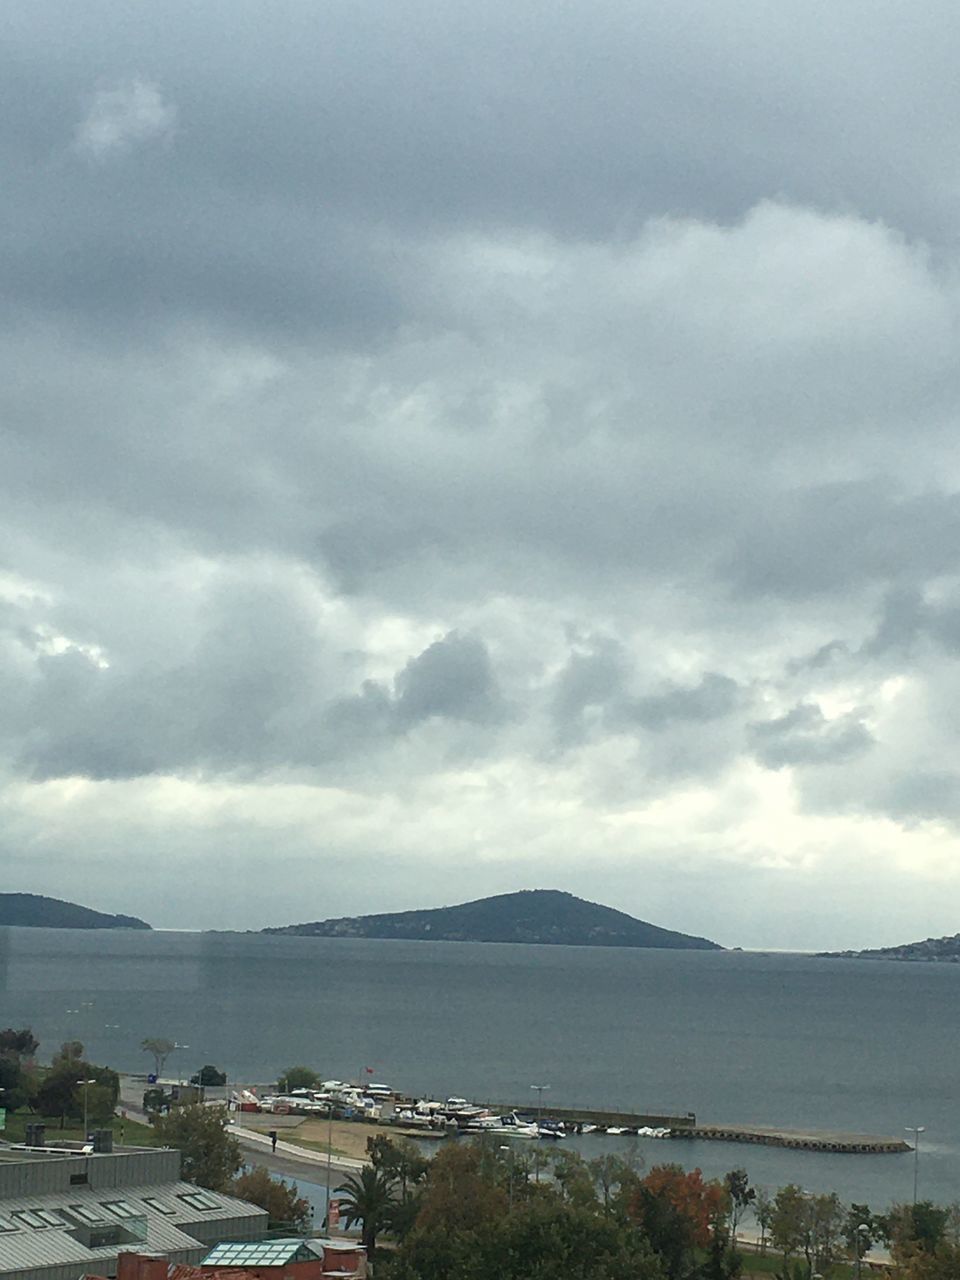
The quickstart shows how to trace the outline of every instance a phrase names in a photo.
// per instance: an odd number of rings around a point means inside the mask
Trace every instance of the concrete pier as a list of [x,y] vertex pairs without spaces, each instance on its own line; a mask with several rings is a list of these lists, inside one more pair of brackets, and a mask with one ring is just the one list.
[[870,1154],[892,1154],[905,1152],[912,1149],[904,1140],[894,1137],[853,1134],[833,1131],[795,1130],[758,1126],[693,1125],[671,1128],[671,1138],[678,1138],[760,1144],[831,1153]]

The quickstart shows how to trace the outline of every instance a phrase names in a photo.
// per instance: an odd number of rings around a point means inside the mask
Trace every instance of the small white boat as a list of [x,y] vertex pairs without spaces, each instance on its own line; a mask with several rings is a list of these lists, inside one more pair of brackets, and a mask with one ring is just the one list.
[[520,1120],[516,1113],[514,1112],[499,1118],[499,1122],[487,1131],[495,1136],[514,1137],[524,1139],[537,1139],[540,1135],[537,1123],[526,1123]]

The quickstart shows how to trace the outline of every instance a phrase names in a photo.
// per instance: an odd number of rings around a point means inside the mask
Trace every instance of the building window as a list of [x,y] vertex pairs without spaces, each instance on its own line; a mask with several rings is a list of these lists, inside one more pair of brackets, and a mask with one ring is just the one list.
[[11,1216],[16,1222],[24,1224],[34,1229],[42,1229],[49,1226],[58,1226],[63,1225],[63,1221],[59,1216],[47,1210],[21,1210],[12,1212]]
[[64,1220],[58,1212],[46,1209],[39,1209],[35,1211],[37,1216],[47,1225],[52,1226],[64,1226]]
[[161,1214],[171,1216],[176,1214],[176,1209],[153,1197],[145,1197],[143,1199],[143,1203],[153,1210]]
[[70,1185],[83,1185],[88,1183],[88,1176],[85,1172],[70,1174]]
[[18,1224],[12,1221],[7,1217],[0,1215],[0,1233],[7,1233],[19,1230]]
[[219,1203],[210,1196],[201,1191],[178,1194],[178,1198],[191,1207],[205,1211],[217,1209],[220,1207]]
[[102,1206],[117,1217],[123,1219],[131,1218],[139,1216],[137,1209],[124,1199],[110,1202],[101,1202]]
[[70,1213],[83,1222],[92,1225],[102,1225],[106,1220],[104,1216],[99,1210],[92,1207],[78,1204],[71,1204],[68,1207]]

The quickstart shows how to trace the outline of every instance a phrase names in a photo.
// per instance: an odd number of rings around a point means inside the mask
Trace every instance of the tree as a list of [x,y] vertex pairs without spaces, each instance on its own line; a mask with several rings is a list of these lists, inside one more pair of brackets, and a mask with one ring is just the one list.
[[406,1202],[410,1190],[424,1180],[430,1163],[417,1146],[408,1138],[393,1139],[385,1135],[378,1135],[367,1139],[367,1152],[374,1168],[384,1173],[388,1179],[399,1183],[401,1200]]
[[555,1156],[553,1162],[553,1177],[563,1199],[571,1203],[586,1207],[597,1204],[597,1196],[591,1171],[581,1155],[573,1151],[561,1150]]
[[361,1223],[361,1239],[371,1259],[375,1254],[377,1234],[387,1225],[395,1199],[391,1181],[382,1171],[366,1166],[358,1174],[349,1176],[336,1191],[345,1196],[340,1202],[341,1213],[348,1228],[355,1222]]
[[771,1221],[771,1239],[782,1250],[785,1260],[798,1253],[803,1253],[809,1272],[827,1270],[835,1260],[844,1236],[846,1216],[837,1194],[810,1195],[793,1183],[779,1189],[774,1199]]
[[209,1107],[199,1103],[178,1108],[165,1115],[152,1117],[158,1144],[179,1149],[182,1155],[181,1175],[184,1179],[212,1190],[225,1191],[242,1164],[242,1156],[238,1142],[227,1130],[227,1113],[224,1107]]
[[[665,1280],[665,1273],[644,1235],[613,1214],[606,1213],[596,1204],[587,1208],[562,1199],[551,1184],[531,1185],[531,1196],[516,1204],[512,1212],[503,1212],[471,1222],[469,1213],[461,1215],[454,1226],[447,1217],[422,1218],[391,1260],[390,1280],[450,1280],[454,1277],[506,1280]],[[463,1172],[469,1183],[477,1174],[477,1162],[465,1160],[449,1163],[436,1182],[438,1188]],[[430,1182],[436,1181],[431,1167]]]
[[748,1175],[744,1169],[740,1168],[729,1171],[724,1177],[723,1183],[729,1198],[730,1209],[729,1218],[729,1227],[732,1247],[736,1244],[737,1229],[748,1206],[756,1200],[756,1190],[750,1187]]
[[76,1116],[82,1112],[78,1100],[77,1077],[74,1070],[53,1069],[40,1081],[33,1100],[36,1108],[42,1116],[59,1117],[59,1127],[63,1130],[68,1116]]
[[882,1238],[883,1221],[872,1214],[868,1205],[853,1203],[846,1213],[842,1229],[843,1239],[847,1250],[854,1258],[861,1257],[876,1243]]
[[190,1083],[201,1086],[219,1087],[226,1084],[227,1077],[225,1072],[221,1072],[216,1066],[208,1064],[202,1067],[200,1071],[191,1077]]
[[82,1061],[84,1056],[84,1044],[78,1040],[64,1041],[53,1058],[52,1066],[56,1068],[61,1066],[74,1064]]
[[23,1059],[32,1059],[39,1047],[39,1042],[29,1027],[18,1030],[7,1028],[0,1032],[0,1056],[7,1057],[12,1057],[19,1061]]
[[700,1168],[688,1173],[677,1165],[656,1166],[640,1183],[653,1196],[666,1200],[674,1209],[680,1218],[688,1223],[691,1241],[696,1247],[705,1248],[710,1242],[712,1224],[723,1209],[725,1194],[723,1187],[717,1182],[704,1182]]
[[480,1264],[474,1273],[505,1280],[609,1280],[662,1280],[663,1271],[643,1235],[597,1209],[562,1201],[549,1193],[537,1195],[520,1205],[514,1213],[476,1233],[475,1245]]
[[757,1187],[754,1205],[754,1215],[761,1232],[760,1243],[760,1252],[763,1257],[766,1252],[767,1234],[770,1227],[773,1215],[773,1200],[765,1187]]
[[812,1262],[810,1211],[809,1198],[797,1184],[788,1184],[778,1189],[773,1201],[770,1222],[770,1234],[772,1242],[782,1253],[785,1261],[800,1252],[804,1252],[809,1267]]
[[309,1229],[311,1216],[310,1204],[305,1198],[299,1197],[297,1183],[288,1184],[283,1178],[274,1178],[265,1167],[259,1166],[251,1170],[245,1171],[235,1178],[229,1189],[230,1194],[265,1209],[269,1215],[269,1228],[273,1229],[282,1227],[304,1233]]
[[587,1166],[597,1188],[604,1211],[611,1211],[616,1201],[615,1188],[621,1196],[626,1192],[635,1191],[639,1183],[639,1177],[630,1163],[617,1155],[608,1153],[590,1160]]
[[929,1201],[920,1201],[914,1205],[895,1205],[883,1223],[893,1259],[901,1266],[918,1264],[919,1255],[933,1255],[945,1242],[949,1213],[947,1209],[936,1206]]
[[960,1273],[960,1247],[950,1242],[944,1241],[932,1252],[919,1252],[913,1256],[907,1264],[904,1274],[905,1280],[956,1280]]
[[0,1055],[0,1105],[10,1113],[27,1104],[32,1091],[36,1086],[31,1076],[25,1070],[16,1056]]
[[141,1050],[153,1056],[154,1060],[154,1074],[159,1078],[162,1074],[165,1063],[170,1054],[174,1052],[177,1046],[175,1042],[165,1038],[149,1037],[141,1041]]
[[[64,1129],[67,1118],[82,1119],[86,1110],[87,1117],[99,1125],[109,1122],[119,1097],[119,1075],[109,1068],[95,1065],[72,1056],[72,1052],[57,1055],[54,1066],[45,1074],[36,1087],[31,1102],[42,1115],[59,1117],[60,1128]],[[84,1087],[83,1081],[91,1082]]]
[[815,1272],[827,1272],[837,1259],[843,1243],[846,1217],[843,1207],[836,1193],[815,1195],[811,1199],[811,1220],[813,1267]]
[[775,1274],[775,1280],[810,1280],[810,1272],[806,1263],[798,1260],[791,1262],[785,1260],[782,1266]]
[[478,1143],[467,1145],[458,1144],[445,1147],[431,1160],[417,1223],[417,1229],[436,1226],[448,1233],[476,1228],[487,1222],[496,1222],[504,1216],[509,1207],[507,1190],[502,1184],[503,1167],[496,1150],[492,1151]]
[[322,1084],[321,1077],[312,1069],[302,1065],[288,1068],[278,1079],[278,1091],[282,1093],[288,1093],[295,1089],[319,1089]]

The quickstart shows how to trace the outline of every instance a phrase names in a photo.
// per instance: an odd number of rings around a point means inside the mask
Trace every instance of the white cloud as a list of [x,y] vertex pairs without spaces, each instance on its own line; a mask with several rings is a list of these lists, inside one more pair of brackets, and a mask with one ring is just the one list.
[[124,154],[146,143],[170,138],[175,128],[178,115],[176,105],[165,101],[159,88],[150,82],[134,78],[110,88],[102,88],[94,94],[86,114],[76,131],[74,144],[77,151],[99,160]]

